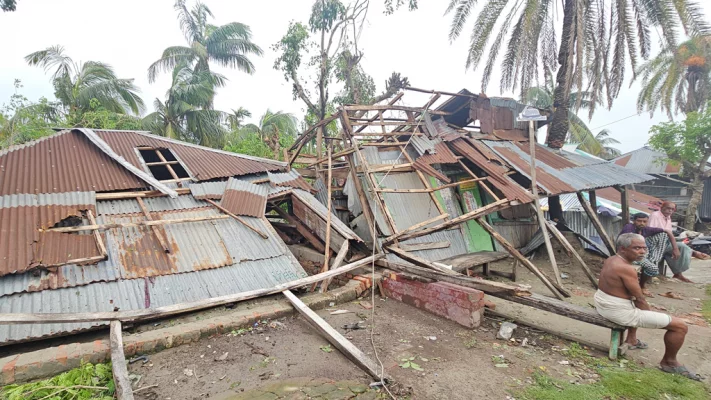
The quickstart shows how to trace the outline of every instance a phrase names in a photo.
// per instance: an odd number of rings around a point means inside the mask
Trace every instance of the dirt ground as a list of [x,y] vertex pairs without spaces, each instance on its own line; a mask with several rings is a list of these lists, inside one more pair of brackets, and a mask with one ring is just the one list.
[[[535,370],[544,370],[556,377],[585,382],[598,377],[582,365],[567,364],[564,352],[568,343],[538,331],[522,328],[516,329],[513,341],[496,340],[495,335],[499,328],[500,320],[487,318],[479,329],[471,330],[401,303],[376,297],[374,342],[386,371],[397,383],[391,388],[399,398],[426,399],[507,399],[511,392],[531,382],[530,375]],[[373,380],[335,349],[300,317],[289,317],[276,321],[265,321],[248,332],[235,332],[210,338],[194,344],[166,350],[150,356],[148,363],[137,362],[129,365],[129,373],[140,379],[138,386],[147,388],[136,393],[137,399],[278,398],[274,389],[264,393],[264,387],[285,387],[302,378],[316,380],[319,385],[330,382],[331,392],[309,398],[351,399],[373,398],[379,394],[372,392],[360,394],[336,389],[342,381],[368,386]],[[345,332],[341,326],[362,321],[369,327],[373,321],[369,313],[357,301],[337,307],[352,313],[333,315],[327,310],[317,312],[368,355],[375,359],[369,328]],[[400,365],[407,362],[415,363],[405,368]]]

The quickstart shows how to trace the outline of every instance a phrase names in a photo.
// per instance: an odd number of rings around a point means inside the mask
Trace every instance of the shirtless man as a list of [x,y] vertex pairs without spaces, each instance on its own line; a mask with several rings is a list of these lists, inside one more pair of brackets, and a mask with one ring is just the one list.
[[627,337],[620,349],[623,353],[628,350],[637,349],[645,349],[649,346],[637,338],[637,328],[665,329],[667,331],[664,336],[665,352],[660,364],[662,371],[681,375],[694,380],[704,379],[689,370],[676,360],[677,354],[684,342],[688,327],[681,319],[657,312],[651,311],[649,305],[646,301],[639,284],[635,267],[632,262],[643,260],[648,250],[643,236],[633,233],[627,233],[619,236],[617,240],[617,255],[608,258],[605,262],[599,278],[599,288],[594,297],[596,309],[601,316],[617,324],[628,327]]

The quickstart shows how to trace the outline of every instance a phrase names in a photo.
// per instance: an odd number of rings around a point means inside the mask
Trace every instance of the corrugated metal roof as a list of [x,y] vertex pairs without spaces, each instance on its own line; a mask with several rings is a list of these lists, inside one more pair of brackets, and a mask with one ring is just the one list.
[[[327,206],[328,202],[328,190],[327,186],[321,178],[314,181],[313,187],[317,190],[315,196],[323,205]],[[337,215],[340,220],[347,224],[349,221],[349,211],[337,211],[335,207],[344,207],[344,208],[348,206],[348,201],[344,199],[332,199],[332,212]],[[333,191],[335,195],[339,191]]]
[[[624,168],[610,162],[602,162],[580,166],[574,164],[569,160],[555,154],[541,146],[536,155],[537,178],[539,185],[550,195],[579,191],[618,185],[623,185],[639,183],[654,179],[651,176]],[[512,142],[483,140],[482,142],[504,159],[509,164],[524,176],[529,177],[530,173],[530,156],[522,149],[521,145]],[[565,165],[575,165],[570,168]]]
[[235,215],[239,215],[257,217],[262,217],[265,213],[267,197],[269,191],[266,187],[233,178],[230,178],[222,199],[220,205]]
[[[292,193],[310,208],[324,220],[327,220],[329,211],[321,202],[308,192],[298,189],[293,189]],[[347,225],[337,218],[332,218],[331,220],[333,229],[337,231],[347,239],[362,241]]]
[[438,137],[431,139],[424,136],[415,135],[410,138],[410,144],[415,148],[419,155],[430,154],[435,154],[436,152],[435,145],[442,142]]
[[157,148],[169,148],[193,174],[195,179],[202,181],[218,178],[224,178],[262,172],[282,170],[285,166],[281,162],[242,155],[209,148],[156,136],[146,132],[124,131],[107,131],[97,130],[96,133],[111,146],[114,151],[123,157],[137,168],[143,168],[134,149],[139,146],[147,146]]
[[[151,197],[143,198],[144,203],[149,212],[158,212],[176,210],[183,210],[210,207],[213,207],[206,202],[196,199],[190,195],[181,195],[176,198],[164,197]],[[98,201],[97,206],[98,214],[103,215],[130,214],[142,214],[142,210],[135,199],[123,199],[121,200]]]
[[0,196],[0,208],[24,206],[41,206],[58,205],[62,206],[77,205],[91,205],[95,204],[96,200],[95,192],[71,192],[67,193],[33,194],[19,194]]
[[0,154],[0,195],[28,193],[61,193],[78,191],[85,192],[93,191],[98,192],[142,189],[150,186],[127,170],[100,150],[83,134],[77,131],[65,131],[45,139],[31,142],[22,146],[11,148]]
[[622,155],[612,160],[616,164],[638,172],[649,174],[669,174],[674,175],[680,172],[680,165],[672,165],[667,162],[665,154],[654,150],[646,146]]
[[[275,286],[307,275],[290,254],[264,260],[248,261],[234,265],[216,269],[157,277],[151,281],[142,279],[121,280],[112,282],[102,282],[68,289],[46,290],[39,292],[19,294],[3,297],[0,306],[0,313],[47,313],[108,312],[117,307],[124,311],[153,308]],[[4,343],[78,331],[107,324],[98,322],[97,323],[0,325],[0,342]]]
[[[414,225],[440,215],[439,210],[428,193],[382,193],[382,196],[390,213],[395,221],[396,228],[401,231]],[[385,174],[375,174],[376,180],[380,183],[382,187],[390,189],[425,189],[424,185],[415,172],[411,172],[405,173],[389,174],[386,178]]]
[[269,172],[268,176],[271,182],[277,186],[297,188],[310,192],[317,192],[299,173],[292,169],[291,171],[283,173],[273,173]]
[[221,199],[224,193],[227,183],[226,181],[219,181],[215,182],[191,183],[188,186],[190,189],[192,196],[197,199],[210,199],[217,200]]

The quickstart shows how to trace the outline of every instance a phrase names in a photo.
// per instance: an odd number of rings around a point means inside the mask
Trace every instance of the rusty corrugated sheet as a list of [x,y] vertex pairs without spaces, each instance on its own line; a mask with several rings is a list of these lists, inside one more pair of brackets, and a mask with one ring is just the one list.
[[292,171],[281,173],[273,173],[269,172],[268,176],[271,182],[276,186],[297,188],[313,193],[317,192],[299,173],[294,170],[290,170]]
[[268,191],[266,187],[233,178],[229,179],[222,199],[220,205],[235,215],[239,215],[257,217],[263,217],[265,213]]
[[[537,163],[536,167],[537,183],[541,187],[550,195],[554,195],[562,193],[568,193],[577,191],[573,187],[551,175],[541,166]],[[508,148],[496,148],[497,152],[502,156],[521,173],[527,176],[530,176],[530,163],[526,160],[522,159],[516,152]]]
[[258,173],[268,171],[276,171],[284,169],[283,163],[269,160],[259,160],[237,154],[184,143],[152,135],[148,133],[128,131],[107,131],[95,130],[97,134],[110,145],[113,150],[138,168],[142,168],[135,150],[138,146],[148,146],[158,148],[167,148],[172,151],[193,175],[199,181]]
[[413,164],[413,167],[442,181],[449,183],[452,181],[448,177],[437,170],[432,166],[435,164],[457,164],[458,160],[449,148],[446,143],[439,142],[434,145],[434,153],[424,154],[417,158]]
[[[540,162],[553,168],[559,170],[567,168],[578,167],[578,165],[571,161],[555,153],[551,149],[536,143],[535,156],[536,162]],[[514,144],[526,154],[530,156],[530,144],[528,143],[516,143]]]
[[95,146],[81,132],[63,131],[53,136],[0,152],[0,195],[27,193],[58,193],[79,191],[88,192],[131,190],[146,188],[147,184],[114,161]]
[[[472,140],[471,142],[464,139],[459,139],[449,143],[451,147],[460,154],[486,172],[490,179],[487,181],[504,194],[505,199],[516,200],[522,203],[528,203],[532,201],[531,197],[525,189],[505,174],[509,171],[509,168],[493,161],[484,156],[483,154],[473,147],[473,145],[478,145],[478,141]],[[498,156],[496,160],[501,160]]]

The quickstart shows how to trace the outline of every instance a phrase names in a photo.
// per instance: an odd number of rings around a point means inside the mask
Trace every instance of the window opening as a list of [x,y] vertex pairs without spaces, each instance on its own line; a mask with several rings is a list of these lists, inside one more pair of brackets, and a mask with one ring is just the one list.
[[163,148],[159,149],[151,147],[139,147],[138,150],[145,163],[147,168],[156,179],[164,183],[170,183],[174,182],[181,186],[183,181],[191,179],[186,169],[180,163],[170,149]]

